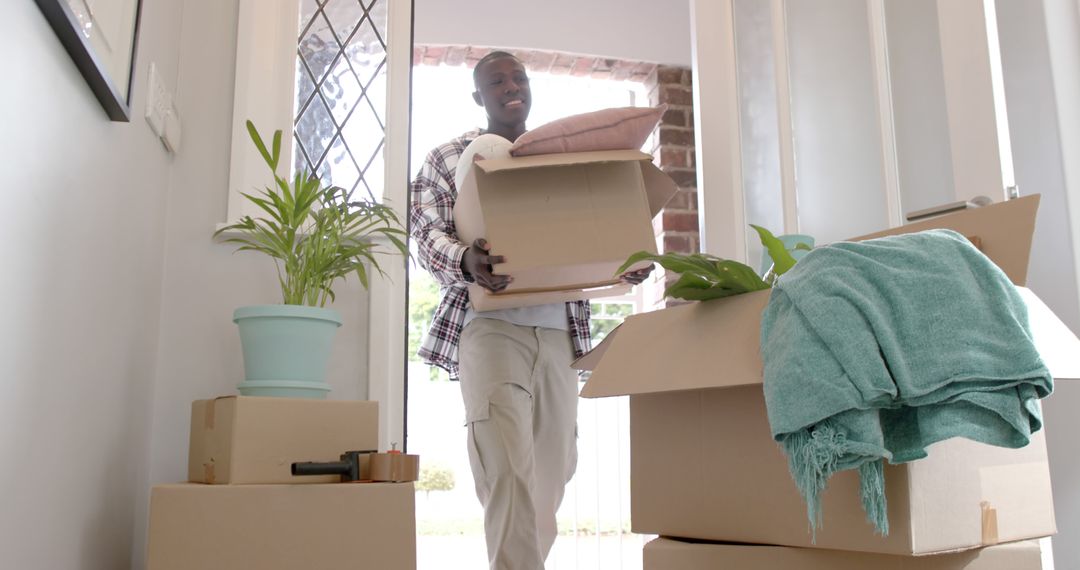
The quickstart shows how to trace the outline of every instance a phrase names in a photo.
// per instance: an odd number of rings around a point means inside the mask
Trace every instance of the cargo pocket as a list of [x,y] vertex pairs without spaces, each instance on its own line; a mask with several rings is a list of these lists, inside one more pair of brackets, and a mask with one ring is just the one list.
[[466,421],[467,431],[467,451],[477,496],[482,505],[486,505],[490,490],[486,468],[477,443],[476,430],[477,425],[490,421],[490,414],[489,405],[484,405],[482,413],[479,409],[472,412],[467,411],[467,415],[473,418]]

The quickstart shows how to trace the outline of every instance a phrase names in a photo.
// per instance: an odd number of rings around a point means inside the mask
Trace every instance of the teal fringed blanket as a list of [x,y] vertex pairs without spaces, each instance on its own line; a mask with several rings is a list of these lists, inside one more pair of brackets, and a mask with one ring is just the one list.
[[949,230],[935,230],[856,243],[840,243],[814,250],[778,280],[763,316],[761,333],[765,396],[772,433],[787,455],[793,478],[806,500],[812,529],[821,525],[820,495],[833,472],[859,469],[865,513],[883,535],[888,533],[882,461],[896,464],[924,458],[929,444],[958,436],[997,446],[1019,448],[1042,426],[1036,400],[1052,392],[1052,379],[1031,341],[1025,305],[1006,275],[962,236]]

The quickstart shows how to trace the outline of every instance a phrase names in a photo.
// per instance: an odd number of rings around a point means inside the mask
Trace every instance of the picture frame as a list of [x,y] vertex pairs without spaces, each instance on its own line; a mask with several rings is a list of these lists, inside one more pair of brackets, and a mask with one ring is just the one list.
[[136,56],[142,0],[34,0],[111,120],[121,122],[130,122]]

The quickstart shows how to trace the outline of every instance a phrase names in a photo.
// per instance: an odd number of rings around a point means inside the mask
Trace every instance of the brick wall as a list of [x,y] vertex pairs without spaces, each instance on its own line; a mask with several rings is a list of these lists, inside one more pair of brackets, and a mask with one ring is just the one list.
[[[510,50],[503,50],[510,52],[523,62],[529,71],[560,75],[587,76],[598,79],[627,80],[645,82],[655,71],[657,67],[655,63],[631,61],[537,50]],[[464,65],[471,68],[493,48],[469,46],[418,45],[414,47],[413,65]]]
[[[659,252],[693,253],[699,251],[696,163],[692,87],[692,74],[689,68],[660,65],[645,80],[651,105],[667,104],[668,108],[661,120],[654,137],[653,155],[656,163],[679,185],[679,191],[669,204],[653,221]],[[676,303],[662,298],[663,289],[673,277],[658,268],[644,291],[646,309],[662,308]]]

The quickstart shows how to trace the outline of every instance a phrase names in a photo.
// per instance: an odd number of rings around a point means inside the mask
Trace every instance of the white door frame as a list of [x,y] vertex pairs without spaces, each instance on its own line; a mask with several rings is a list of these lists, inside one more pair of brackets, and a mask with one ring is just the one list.
[[700,243],[703,252],[730,259],[747,261],[746,221],[742,174],[734,24],[733,0],[690,0],[693,81]]
[[967,200],[979,195],[986,195],[996,202],[1010,199],[1008,188],[1015,186],[1010,137],[1007,118],[995,5],[994,0],[938,0],[937,5],[951,149],[953,164],[955,194],[958,200]]
[[[405,445],[405,410],[407,304],[407,265],[394,261],[386,266],[387,278],[371,279],[369,291],[368,377],[368,399],[380,402],[379,429],[379,447],[385,451],[395,444],[400,451]],[[407,219],[408,204],[411,70],[412,60],[412,1],[384,0],[388,3],[386,128],[384,150],[385,179],[384,203],[394,209],[404,224]]]

